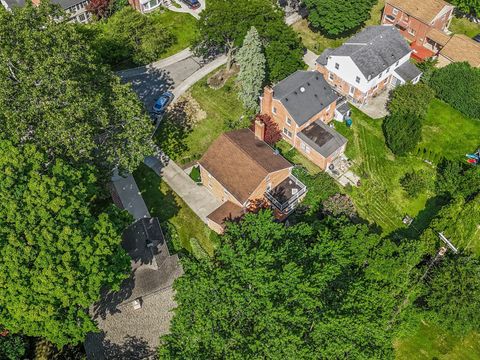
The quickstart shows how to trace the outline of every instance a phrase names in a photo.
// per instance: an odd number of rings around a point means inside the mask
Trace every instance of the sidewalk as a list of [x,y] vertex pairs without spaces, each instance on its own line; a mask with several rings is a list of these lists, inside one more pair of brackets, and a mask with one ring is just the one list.
[[170,160],[165,167],[158,158],[149,156],[145,158],[144,163],[159,175],[172,189],[200,218],[203,222],[207,223],[207,216],[221,205],[221,202],[216,199],[205,187],[197,185],[177,164]]

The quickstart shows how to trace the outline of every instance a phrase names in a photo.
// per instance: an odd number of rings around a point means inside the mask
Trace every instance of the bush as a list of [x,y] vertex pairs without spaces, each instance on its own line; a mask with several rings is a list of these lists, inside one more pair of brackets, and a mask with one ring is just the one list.
[[190,173],[190,177],[194,182],[199,183],[201,182],[201,176],[199,166],[194,166],[191,171]]
[[387,146],[388,146],[395,155],[402,156],[413,150],[421,140],[422,126],[422,120],[416,115],[408,113],[393,113],[386,117],[383,123],[383,129]]
[[14,360],[23,359],[26,353],[28,345],[27,339],[21,335],[13,334],[5,334],[7,335],[0,334],[0,359],[5,360]]
[[357,215],[356,209],[351,199],[348,195],[340,194],[336,194],[331,196],[327,199],[323,201],[322,206],[322,212],[327,215],[333,216],[337,216],[344,215],[351,219],[355,218]]
[[429,103],[434,99],[434,93],[432,89],[423,83],[413,84],[409,83],[404,85],[400,86],[393,90],[387,105],[388,110],[393,114],[412,114],[422,119],[424,119],[428,110]]
[[426,178],[424,172],[420,171],[414,171],[406,173],[400,180],[400,183],[402,187],[407,194],[410,198],[414,198],[418,196],[422,192],[426,189],[427,185]]
[[480,166],[472,166],[453,160],[442,159],[437,168],[436,189],[437,193],[448,195],[452,197],[460,196],[466,198],[479,193],[480,191]]
[[435,71],[432,76],[429,84],[436,93],[437,97],[446,102],[459,111],[468,116],[474,118],[480,118],[480,69],[471,67],[468,63],[452,63],[445,67]]

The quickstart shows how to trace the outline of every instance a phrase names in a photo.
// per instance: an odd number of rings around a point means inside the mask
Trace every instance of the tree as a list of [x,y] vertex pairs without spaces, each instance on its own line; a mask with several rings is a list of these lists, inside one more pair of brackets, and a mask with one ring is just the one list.
[[251,126],[252,131],[254,131],[255,125],[255,121],[259,121],[265,125],[264,141],[268,144],[272,146],[282,139],[281,132],[276,122],[267,114],[257,114],[254,119]]
[[424,61],[415,63],[416,66],[422,71],[422,75],[420,79],[420,82],[428,85],[432,76],[437,69],[438,59],[434,59],[430,58],[425,60]]
[[461,12],[472,15],[472,16],[477,17],[480,15],[480,3],[476,0],[451,0],[453,1],[449,1],[456,6]]
[[361,26],[370,16],[370,12],[373,6],[378,1],[374,0],[359,0],[355,1],[347,0],[306,0],[305,2],[309,11],[308,19],[311,25],[321,31],[326,35],[336,37],[353,31]]
[[426,85],[422,83],[414,84],[409,83],[396,87],[392,92],[387,107],[390,113],[397,114],[411,114],[416,116],[423,120],[426,116],[430,103],[434,97],[434,92]]
[[427,185],[425,175],[420,171],[412,171],[406,173],[400,180],[400,184],[409,197],[413,198],[417,197],[420,193],[424,191]]
[[394,154],[401,156],[413,150],[421,140],[422,122],[418,115],[407,113],[392,113],[386,117],[383,123],[383,129],[387,145]]
[[106,209],[98,202],[97,195],[100,191],[94,169],[88,165],[72,167],[57,157],[54,161],[31,144],[19,146],[1,139],[0,144],[0,214],[0,252],[2,259],[0,265],[0,323],[13,333],[20,333],[30,336],[45,338],[60,347],[66,344],[75,344],[82,341],[87,333],[96,330],[96,326],[88,314],[88,309],[100,296],[100,291],[103,287],[117,289],[129,270],[129,257],[121,247],[121,233],[129,221],[126,215],[112,205]]
[[436,189],[437,193],[447,195],[451,197],[455,197],[460,196],[466,198],[479,193],[480,191],[480,168],[477,166],[471,166],[455,160],[442,159],[437,168]]
[[99,63],[96,53],[89,47],[85,36],[75,24],[52,20],[66,15],[59,7],[42,1],[39,7],[28,3],[23,7],[15,7],[12,12],[0,11],[0,113],[1,137],[11,139],[15,144],[33,143],[48,154],[51,160],[59,156],[72,163],[93,163],[107,174],[114,168],[131,171],[136,168],[146,155],[153,152],[153,142],[151,138],[153,127],[140,102],[129,85],[122,85],[119,79],[108,69]]
[[85,9],[97,19],[102,19],[107,18],[110,14],[112,10],[112,4],[111,0],[90,0]]
[[27,347],[28,343],[24,336],[16,334],[12,334],[7,331],[0,335],[0,359],[5,360],[16,360],[23,359],[26,354]]
[[240,69],[237,79],[240,85],[240,90],[238,94],[246,109],[256,112],[258,111],[259,105],[258,97],[261,92],[263,83],[265,76],[265,57],[262,51],[262,46],[260,38],[256,29],[253,25],[245,37],[243,44],[236,55],[236,61]]
[[352,219],[357,216],[356,208],[351,199],[348,195],[342,194],[337,193],[337,194],[331,196],[325,200],[322,204],[322,212],[327,215],[334,216],[339,216],[343,215],[348,217]]

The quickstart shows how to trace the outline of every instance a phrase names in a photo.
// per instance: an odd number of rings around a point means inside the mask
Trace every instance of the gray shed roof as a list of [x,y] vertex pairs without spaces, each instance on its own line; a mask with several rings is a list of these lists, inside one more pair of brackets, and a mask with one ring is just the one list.
[[326,158],[333,154],[337,150],[347,143],[347,139],[332,128],[324,123],[320,119],[310,125],[297,135],[306,143],[306,144]]
[[395,73],[402,79],[407,82],[413,80],[417,77],[422,74],[422,73],[414,64],[409,61],[407,61],[396,69],[395,68]]
[[281,81],[273,87],[273,97],[281,102],[285,107],[296,123],[300,126],[304,124],[310,119],[336,100],[338,96],[335,92],[325,80],[321,74],[315,71],[297,71]]
[[321,54],[317,61],[320,64],[325,61],[325,57],[332,56],[347,56],[351,58],[366,78],[375,77],[402,58],[411,52],[411,50],[407,42],[396,28],[392,26],[379,26],[368,26],[364,30],[350,38],[341,46],[333,50],[329,49],[325,50],[326,54]]

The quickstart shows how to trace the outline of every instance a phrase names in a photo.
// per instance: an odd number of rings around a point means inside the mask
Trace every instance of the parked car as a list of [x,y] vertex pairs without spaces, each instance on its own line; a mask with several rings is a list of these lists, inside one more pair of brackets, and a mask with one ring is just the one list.
[[153,112],[157,114],[162,113],[163,113],[172,100],[173,100],[174,96],[171,92],[165,92],[158,98],[153,106]]
[[480,43],[480,34],[477,34],[477,35],[473,37],[473,40]]
[[199,1],[197,0],[182,0],[188,7],[192,9],[196,9],[200,7],[201,5]]

